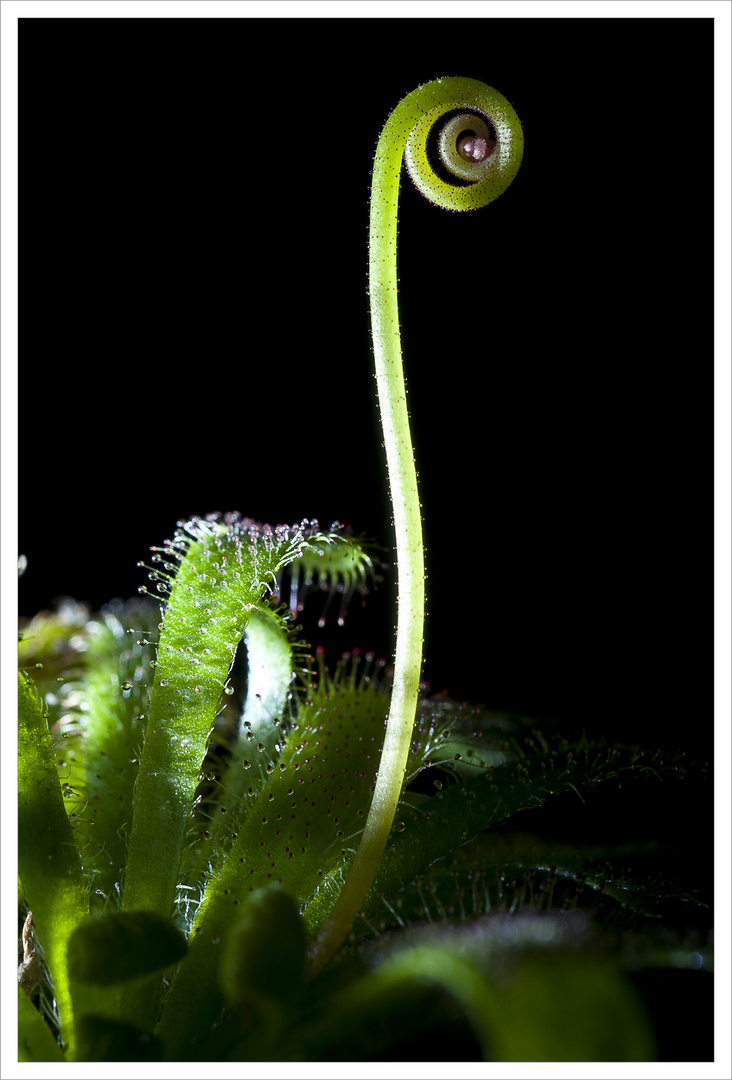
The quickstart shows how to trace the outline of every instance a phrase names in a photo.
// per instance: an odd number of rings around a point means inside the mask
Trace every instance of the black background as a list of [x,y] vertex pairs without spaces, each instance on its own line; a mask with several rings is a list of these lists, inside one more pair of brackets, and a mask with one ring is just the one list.
[[[400,295],[406,370],[424,513],[429,578],[424,678],[455,696],[642,742],[712,742],[712,23],[711,19],[375,20],[25,20],[20,23],[20,549],[29,562],[18,589],[21,616],[71,595],[94,606],[134,594],[147,577],[136,564],[187,515],[234,509],[261,521],[340,520],[389,547],[391,527],[369,337],[367,239],[370,166],[381,125],[401,97],[429,78],[462,73],[491,83],[514,104],[524,126],[526,149],[519,177],[498,201],[476,214],[448,214],[427,203],[405,179],[400,212]],[[343,630],[331,618],[325,637],[331,658],[355,645],[392,655],[395,593],[392,572],[362,612],[355,603]]]

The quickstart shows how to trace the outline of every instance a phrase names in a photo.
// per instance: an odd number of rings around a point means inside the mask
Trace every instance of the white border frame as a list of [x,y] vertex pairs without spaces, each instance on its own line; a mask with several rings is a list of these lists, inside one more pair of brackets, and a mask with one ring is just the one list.
[[[728,1080],[732,1074],[729,1028],[730,1002],[730,922],[732,887],[730,868],[730,829],[732,781],[730,774],[732,699],[730,684],[731,655],[732,461],[730,310],[732,279],[730,271],[730,146],[732,85],[730,39],[732,4],[726,0],[568,0],[561,2],[525,0],[425,0],[298,0],[45,0],[0,0],[1,160],[0,361],[0,584],[1,616],[0,689],[2,709],[2,809],[3,821],[0,991],[3,999],[0,1077],[45,1080],[56,1077],[130,1077],[130,1064],[93,1065],[18,1064],[17,1059],[16,992],[12,975],[16,965],[17,874],[16,739],[10,717],[16,715],[15,685],[17,625],[17,335],[17,54],[19,18],[371,18],[713,18],[715,22],[715,642],[716,898],[719,921],[715,934],[715,1063],[540,1065],[500,1064],[501,1078],[616,1079],[620,1072],[637,1080],[669,1080],[695,1078]],[[395,1066],[389,1075],[383,1066],[347,1062],[346,1073],[354,1079],[376,1075],[418,1076],[422,1079],[497,1076],[496,1067],[484,1064],[451,1066],[444,1063]],[[342,1065],[258,1064],[258,1077],[340,1077],[345,1073]],[[175,1064],[150,1066],[154,1077],[197,1078],[202,1075],[202,1065]],[[216,1078],[242,1077],[242,1065],[216,1065]],[[134,1074],[143,1080],[139,1065]]]

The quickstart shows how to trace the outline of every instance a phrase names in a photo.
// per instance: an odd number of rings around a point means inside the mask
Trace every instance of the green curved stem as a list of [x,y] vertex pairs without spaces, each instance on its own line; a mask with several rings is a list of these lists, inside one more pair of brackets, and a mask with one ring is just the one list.
[[[420,506],[402,363],[397,296],[397,214],[401,164],[406,150],[409,173],[424,195],[445,208],[465,210],[485,205],[503,192],[515,176],[521,160],[523,139],[519,120],[509,103],[492,88],[468,79],[440,79],[420,87],[403,99],[388,119],[378,144],[373,169],[370,224],[369,281],[375,366],[393,512],[398,580],[398,613],[393,690],[383,750],[369,815],[350,873],[329,916],[311,944],[308,959],[310,977],[323,968],[348,932],[373,880],[391,828],[402,787],[417,706],[421,668],[425,602],[423,549]],[[439,117],[461,108],[487,116],[495,134],[495,150],[484,140],[485,158],[467,164],[476,168],[477,181],[467,186],[453,186],[435,174],[428,157],[427,138]],[[459,135],[450,138],[449,152],[453,154]]]

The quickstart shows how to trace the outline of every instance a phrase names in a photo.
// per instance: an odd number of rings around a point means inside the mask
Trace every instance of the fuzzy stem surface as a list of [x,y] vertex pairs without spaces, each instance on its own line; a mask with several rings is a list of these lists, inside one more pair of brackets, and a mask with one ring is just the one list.
[[[519,119],[506,99],[486,85],[466,78],[439,79],[418,88],[402,100],[388,119],[379,140],[374,161],[370,213],[369,284],[375,369],[393,514],[398,585],[398,611],[393,690],[382,755],[368,818],[348,877],[326,921],[309,946],[308,971],[310,978],[325,966],[350,929],[372,883],[391,830],[404,779],[419,695],[425,610],[424,559],[420,503],[404,379],[398,309],[397,260],[398,197],[402,164],[405,154],[411,176],[422,193],[437,205],[454,210],[476,209],[495,199],[513,180],[521,160],[523,140]],[[489,116],[496,136],[494,151],[478,165],[475,184],[452,186],[435,173],[428,152],[428,136],[435,122],[447,113],[461,108]]]

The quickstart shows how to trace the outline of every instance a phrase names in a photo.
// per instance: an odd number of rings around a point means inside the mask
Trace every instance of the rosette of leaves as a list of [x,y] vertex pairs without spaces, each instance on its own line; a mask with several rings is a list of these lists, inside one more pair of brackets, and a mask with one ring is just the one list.
[[[374,569],[366,548],[341,528],[323,534],[315,523],[271,530],[233,515],[186,522],[150,569],[165,604],[115,604],[95,618],[69,606],[26,627],[20,654],[46,688],[45,702],[23,673],[20,694],[20,875],[23,917],[30,910],[33,932],[21,984],[21,1056],[28,1060],[249,1059],[356,1060],[416,1051],[430,1032],[428,1057],[463,1055],[501,1060],[603,1059],[610,1051],[630,1061],[654,1056],[653,1028],[632,977],[637,970],[693,971],[701,979],[711,963],[706,899],[669,874],[664,845],[609,837],[575,845],[504,826],[568,796],[576,817],[599,788],[614,792],[617,805],[645,786],[659,801],[682,785],[697,796],[700,767],[690,768],[684,757],[564,739],[525,720],[426,696],[420,701],[398,813],[375,882],[343,948],[329,968],[308,982],[304,952],[341,890],[368,814],[389,706],[389,675],[371,659],[343,661],[332,674],[296,640],[290,611],[277,600],[286,567],[297,559],[304,581],[316,578],[345,593],[365,586]],[[614,1015],[613,1038],[590,1017]],[[29,985],[33,961],[46,980]]]

